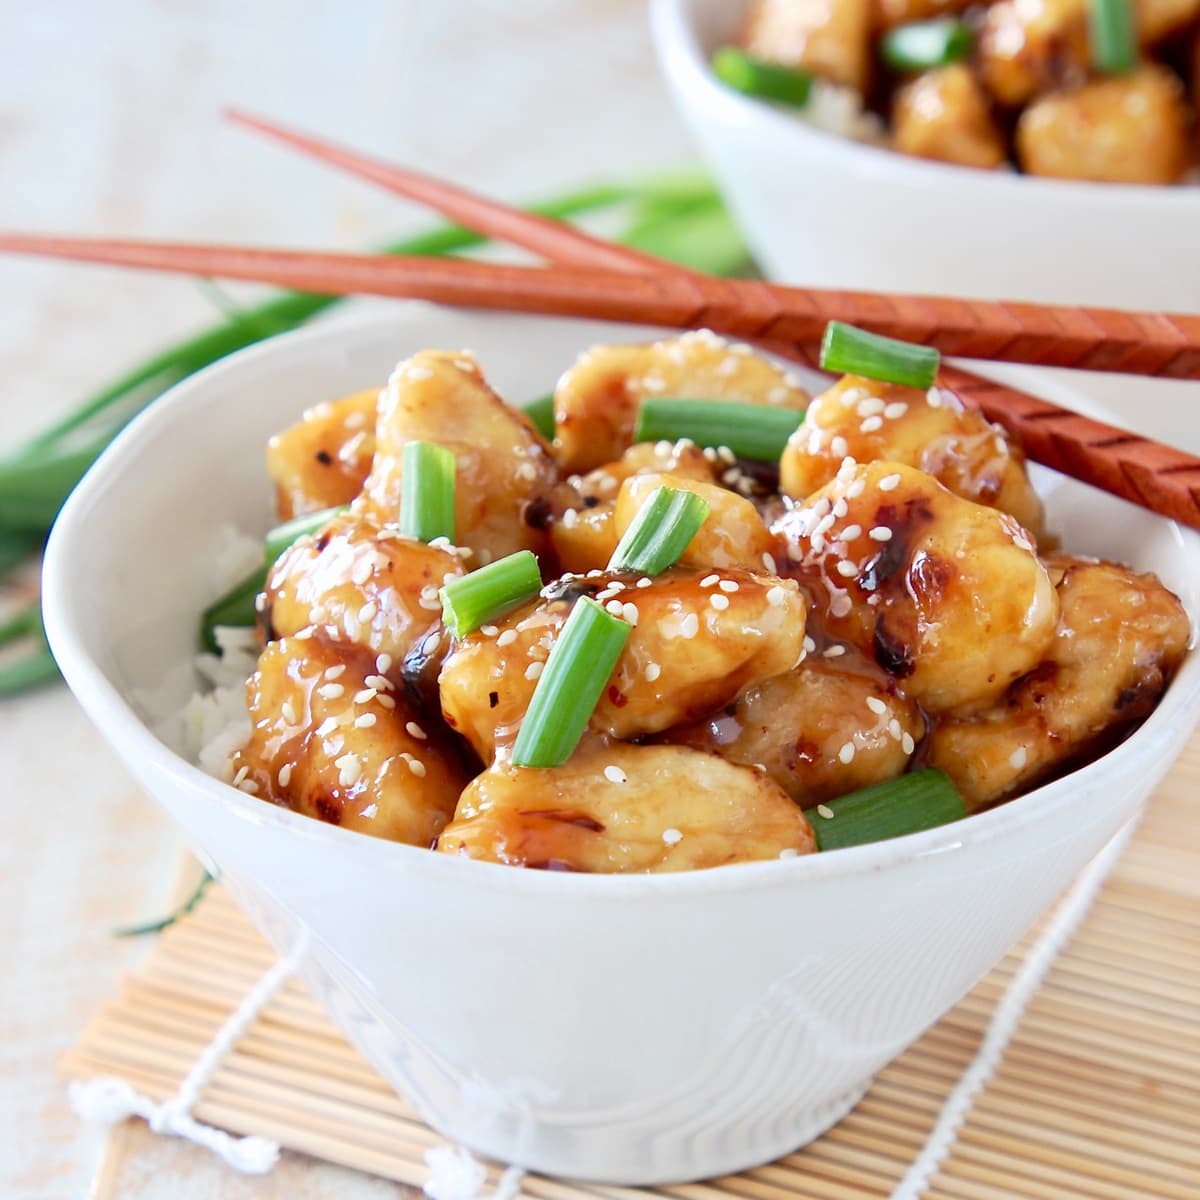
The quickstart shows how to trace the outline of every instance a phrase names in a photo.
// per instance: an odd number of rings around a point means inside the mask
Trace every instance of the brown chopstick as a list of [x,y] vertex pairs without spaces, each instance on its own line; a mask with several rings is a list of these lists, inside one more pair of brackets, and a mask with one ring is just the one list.
[[[1067,410],[1051,402],[943,363],[939,377],[947,386],[1021,439],[1029,458],[1137,504],[1190,525],[1200,528],[1200,459],[1178,449]],[[519,210],[428,175],[373,159],[336,144],[238,111],[229,113],[233,121],[402,196],[424,204],[482,235],[503,239],[557,262],[641,272],[685,271],[681,267],[630,248],[606,242],[568,224]],[[816,367],[814,347],[767,343],[769,349]]]
[[0,250],[71,259],[252,280],[326,294],[360,293],[432,300],[449,304],[685,328],[707,327],[733,336],[799,344],[818,343],[829,319],[843,320],[884,335],[933,346],[949,354],[1029,364],[1080,367],[1179,378],[1200,378],[1200,317],[938,298],[787,288],[756,281],[719,279],[691,273],[636,274],[569,267],[537,268],[451,259],[338,254],[214,246],[11,234],[0,236]]

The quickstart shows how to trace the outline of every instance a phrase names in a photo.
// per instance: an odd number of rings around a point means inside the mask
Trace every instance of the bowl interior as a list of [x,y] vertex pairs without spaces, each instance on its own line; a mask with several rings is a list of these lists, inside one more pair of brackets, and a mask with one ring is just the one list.
[[[228,582],[215,577],[214,558],[230,525],[257,536],[273,523],[262,450],[270,434],[294,421],[306,406],[383,382],[397,361],[423,347],[468,348],[477,353],[488,379],[501,395],[517,404],[546,393],[580,351],[595,342],[646,340],[655,331],[613,324],[475,313],[405,303],[375,317],[290,334],[238,354],[188,381],[138,419],[111,447],[65,509],[47,554],[47,626],[68,680],[104,732],[135,740],[124,753],[166,756],[146,732],[191,694],[198,613]],[[1048,501],[1052,527],[1070,551],[1116,558],[1158,573],[1194,614],[1200,611],[1200,541],[1194,533],[1070,480],[1039,469],[1036,482]],[[1200,670],[1193,653],[1149,726],[1162,727],[1194,720]],[[213,781],[202,783],[225,802],[270,811],[272,821],[305,824],[309,836],[351,836],[249,799]],[[962,824],[983,832],[1018,818],[1030,807],[1022,799]],[[1085,411],[1096,407],[1053,380],[1045,380],[1044,395]],[[866,865],[884,851],[865,846],[834,857]],[[934,849],[947,837],[925,835],[901,840]],[[831,861],[805,870],[836,869]]]

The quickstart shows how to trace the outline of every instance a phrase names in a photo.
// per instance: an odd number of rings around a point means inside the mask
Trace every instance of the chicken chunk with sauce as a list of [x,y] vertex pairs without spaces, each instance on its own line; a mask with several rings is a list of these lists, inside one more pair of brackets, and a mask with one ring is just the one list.
[[994,169],[1006,160],[1007,150],[999,128],[991,112],[988,98],[971,70],[960,62],[935,70],[924,72],[897,91],[892,116],[892,140],[895,149],[908,155],[984,169]]
[[791,67],[804,69],[836,83],[864,91],[870,78],[870,36],[874,19],[873,0],[760,0],[753,10],[745,30],[743,41],[748,51],[756,57]]
[[898,463],[876,462],[860,466],[847,463],[834,480],[776,522],[776,530],[787,540],[787,555],[799,577],[816,593],[830,636],[854,646],[900,682],[905,694],[935,714],[989,703],[1041,660],[1052,641],[1058,617],[1058,599],[1046,569],[1038,559],[1028,533],[1010,516],[955,496],[929,475]]
[[616,460],[632,442],[640,402],[651,396],[727,400],[803,410],[810,397],[792,374],[753,352],[749,346],[729,343],[705,329],[650,344],[600,346],[587,351],[559,379],[555,392],[556,450],[563,469],[580,473]]
[[1152,575],[1138,574],[1123,566],[1056,555],[1046,561],[1055,578],[1061,613],[1054,639],[1042,661],[1010,687],[995,705],[972,715],[947,714],[930,735],[926,763],[945,771],[957,785],[971,812],[1037,785],[1050,775],[1097,755],[1152,711],[1187,648],[1191,628],[1181,603]]
[[547,586],[542,597],[456,643],[439,679],[443,714],[449,726],[464,735],[484,762],[514,741],[544,665],[573,604],[583,595],[616,609],[634,628],[592,717],[593,728],[624,739],[662,731],[705,714],[733,699],[746,686],[793,668],[803,651],[806,605],[796,583],[738,570],[708,571],[674,568],[642,585],[635,574],[564,580]]
[[957,395],[942,386],[924,390],[847,375],[811,402],[804,422],[791,437],[780,462],[780,486],[784,494],[801,500],[834,479],[846,455],[861,463],[883,460],[902,463],[928,473],[958,496],[1010,513],[1027,529],[1040,538],[1044,522],[1042,504],[1029,479],[1022,447],[1001,427],[990,423],[976,410],[966,408]]
[[581,745],[567,763],[551,769],[528,769],[501,762],[478,776],[463,793],[452,822],[442,831],[437,847],[440,852],[522,867],[583,872],[655,873],[704,868],[813,853],[814,835],[803,813],[767,774],[702,752],[678,746],[635,746],[596,739]]
[[350,649],[311,637],[278,639],[265,649],[246,687],[252,730],[249,742],[234,754],[231,765],[235,786],[300,813],[378,837],[428,848],[447,823],[469,778],[435,724],[424,719],[380,672],[375,658],[367,651]]

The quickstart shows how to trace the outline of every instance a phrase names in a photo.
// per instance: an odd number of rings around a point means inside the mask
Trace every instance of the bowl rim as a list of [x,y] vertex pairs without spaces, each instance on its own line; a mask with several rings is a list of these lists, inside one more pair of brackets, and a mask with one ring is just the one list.
[[1200,206],[1200,184],[1161,185],[1099,182],[1032,176],[1016,171],[989,171],[917,157],[816,127],[783,107],[736,92],[718,82],[712,73],[695,26],[694,9],[701,0],[650,0],[650,24],[662,71],[679,93],[690,97],[705,109],[719,113],[729,124],[742,127],[758,125],[776,140],[813,143],[823,154],[854,160],[874,173],[886,170],[899,177],[888,180],[924,187],[971,189],[994,188],[1007,193],[1013,189],[1036,187],[1039,196],[1069,205],[1126,205],[1138,201],[1188,211]]
[[[1081,784],[1102,783],[1114,756],[1135,754],[1156,735],[1170,743],[1172,723],[1185,719],[1189,730],[1200,713],[1200,651],[1196,647],[1197,615],[1189,614],[1193,631],[1189,652],[1159,705],[1132,735],[1101,757],[1079,769],[997,807],[927,831],[829,853],[662,874],[579,874],[524,870],[442,854],[344,829],[262,801],[208,775],[161,742],[89,652],[81,618],[89,589],[71,586],[73,564],[91,512],[103,510],[104,496],[116,478],[136,479],[136,464],[186,408],[215,403],[230,378],[269,362],[323,355],[335,357],[349,339],[372,343],[383,337],[394,342],[405,321],[435,318],[440,306],[406,300],[391,311],[318,324],[272,337],[236,352],[173,386],[129,424],[93,465],[64,505],[47,543],[43,568],[43,605],[47,637],[67,684],[114,751],[173,781],[178,788],[232,811],[235,816],[309,842],[327,841],[357,856],[382,856],[379,863],[420,875],[460,871],[473,886],[535,896],[566,895],[621,901],[652,895],[678,896],[747,891],[874,872],[987,842],[1041,820],[1047,809],[1070,805]],[[1146,513],[1147,518],[1167,525],[1200,591],[1200,534]],[[547,318],[510,314],[505,319],[532,324]]]

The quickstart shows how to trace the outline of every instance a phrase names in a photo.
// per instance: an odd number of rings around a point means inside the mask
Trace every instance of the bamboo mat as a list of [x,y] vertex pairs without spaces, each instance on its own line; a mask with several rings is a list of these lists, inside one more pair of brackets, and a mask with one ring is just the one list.
[[[1200,737],[1195,737],[1157,794],[1091,912],[1035,997],[998,1070],[977,1101],[952,1151],[926,1195],[931,1200],[1196,1200],[1200,1195],[1200,871]],[[238,1133],[258,1133],[292,1149],[418,1187],[429,1177],[423,1152],[441,1143],[333,1028],[305,990],[293,980],[282,987],[213,1075],[193,1111],[198,1119]],[[684,1200],[850,1200],[888,1196],[922,1146],[948,1093],[977,1049],[996,1002],[1018,966],[1033,934],[954,1009],[881,1074],[853,1113],[818,1141],[778,1162],[728,1179],[645,1191],[568,1183],[529,1175],[522,1192],[546,1200],[581,1200],[594,1196],[638,1200],[652,1191]],[[215,886],[192,914],[163,934],[145,962],[90,1022],[62,1064],[68,1078],[115,1075],[157,1101],[169,1097],[216,1030],[275,959],[272,952],[222,890]]]

